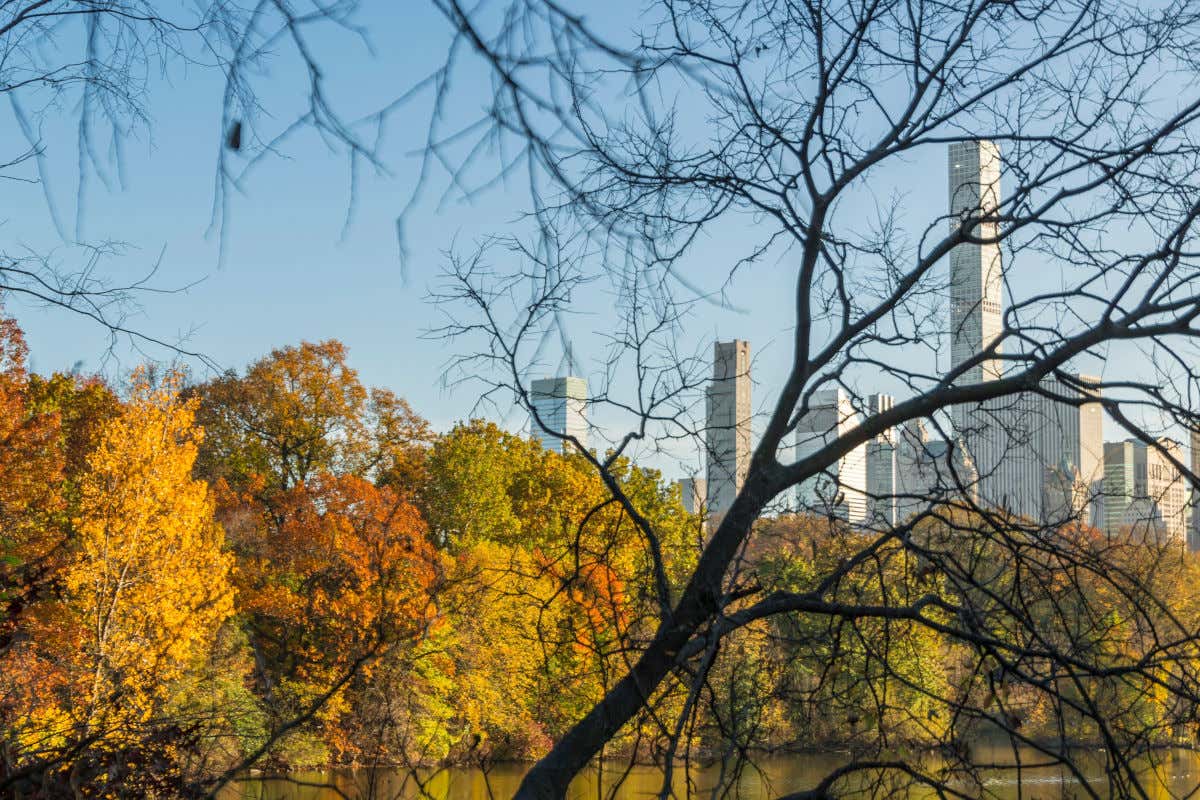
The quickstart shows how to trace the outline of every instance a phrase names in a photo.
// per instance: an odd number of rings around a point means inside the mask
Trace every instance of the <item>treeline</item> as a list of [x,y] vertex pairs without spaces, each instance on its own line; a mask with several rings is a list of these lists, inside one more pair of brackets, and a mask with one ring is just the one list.
[[[72,375],[44,377],[27,372],[25,347],[15,322],[4,319],[0,332],[0,790],[28,797],[204,793],[251,764],[272,769],[333,764],[424,764],[535,756],[596,700],[657,608],[644,541],[583,459],[558,455],[489,423],[473,420],[441,436],[391,391],[364,388],[337,341],[282,348],[237,373],[189,386],[181,374],[140,369],[123,388]],[[675,582],[694,558],[699,527],[658,473],[624,464],[618,470],[623,487],[657,528]]]
[[[471,421],[441,435],[391,391],[364,388],[337,341],[280,348],[238,373],[191,385],[178,373],[139,369],[122,388],[79,376],[29,374],[20,330],[3,319],[0,341],[0,792],[26,797],[206,795],[251,766],[274,769],[337,764],[421,766],[537,757],[625,671],[663,613],[662,589],[675,594],[697,560],[703,537],[699,520],[684,511],[677,489],[654,471],[619,462],[615,471],[621,488],[654,530],[654,547],[582,456],[561,456],[485,421]],[[730,581],[729,620],[744,600],[783,591],[843,604],[845,613],[742,620],[717,649],[697,651],[680,670],[704,670],[700,692],[669,686],[612,746],[612,754],[650,759],[672,748],[712,759],[757,749],[945,744],[996,715],[1034,736],[1093,734],[1061,699],[1094,695],[1060,675],[1014,694],[1015,670],[1038,672],[1036,647],[1025,662],[981,661],[978,649],[949,634],[966,607],[977,630],[1002,639],[1011,601],[1038,615],[1045,635],[1090,648],[1119,665],[1150,649],[1141,598],[1105,596],[1102,583],[1069,575],[1017,534],[967,535],[978,522],[946,511],[846,564],[862,547],[862,537],[828,521],[790,517],[765,520]],[[1081,530],[1057,534],[1073,548],[1145,573],[1146,587],[1180,602],[1159,612],[1200,618],[1193,595],[1195,564],[1179,552],[1136,547]],[[1160,741],[1180,736],[1190,716],[1162,688],[1115,672],[1102,694],[1112,716]],[[943,556],[983,572],[970,590]],[[854,611],[883,606],[918,610],[892,617]]]

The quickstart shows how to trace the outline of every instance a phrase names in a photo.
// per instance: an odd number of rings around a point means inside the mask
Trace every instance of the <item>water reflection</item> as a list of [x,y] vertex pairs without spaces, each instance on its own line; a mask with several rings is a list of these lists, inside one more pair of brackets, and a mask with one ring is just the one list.
[[[1183,750],[1162,753],[1139,764],[1140,790],[1116,787],[1105,774],[1103,752],[1095,751],[1076,757],[1083,777],[1062,766],[1023,766],[1019,772],[1003,767],[1015,764],[1019,755],[1022,766],[1046,761],[1044,756],[1026,749],[1017,753],[1002,744],[975,748],[975,760],[997,765],[969,779],[965,775],[954,780],[954,790],[968,797],[1036,799],[1040,800],[1133,795],[1153,800],[1200,797],[1200,753]],[[221,800],[340,800],[344,798],[387,798],[391,800],[498,800],[512,796],[527,766],[503,763],[485,772],[459,768],[413,774],[397,770],[367,770],[293,774],[286,779],[258,779],[244,782],[224,793]],[[808,754],[759,759],[734,776],[716,766],[692,770],[675,781],[676,797],[725,798],[732,800],[761,800],[815,787],[826,775],[846,762],[846,756]],[[662,771],[652,767],[611,765],[582,774],[571,787],[570,800],[628,800],[657,797],[662,787]],[[838,796],[935,798],[936,793],[896,778],[884,784],[864,778],[838,783]]]

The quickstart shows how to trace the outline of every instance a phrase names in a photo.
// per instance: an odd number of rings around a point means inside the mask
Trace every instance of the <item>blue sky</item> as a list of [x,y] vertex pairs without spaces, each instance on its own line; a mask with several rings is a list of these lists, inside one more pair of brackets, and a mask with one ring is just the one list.
[[[232,203],[223,264],[218,261],[218,239],[210,233],[223,84],[213,71],[177,68],[150,86],[150,124],[125,140],[121,182],[114,162],[105,162],[109,188],[90,168],[85,176],[81,222],[82,241],[118,241],[128,246],[123,255],[104,259],[101,269],[116,283],[139,276],[162,257],[154,284],[166,289],[198,283],[183,293],[144,296],[141,316],[131,321],[137,329],[168,340],[187,333],[186,348],[201,351],[222,366],[239,367],[275,347],[305,340],[342,339],[365,383],[393,388],[442,429],[470,413],[478,394],[442,386],[443,367],[456,350],[422,335],[443,320],[428,299],[450,247],[468,248],[482,236],[516,231],[528,200],[520,178],[465,201],[438,202],[444,183],[435,180],[409,221],[409,267],[401,270],[394,223],[416,182],[427,104],[416,103],[390,123],[384,151],[390,175],[362,169],[350,231],[342,237],[350,190],[346,154],[330,150],[313,131],[304,131],[283,144],[281,156],[263,159]],[[369,21],[377,53],[370,55],[352,36],[328,36],[323,42],[333,62],[330,92],[352,116],[387,101],[436,66],[450,37],[446,23],[425,3],[408,3],[403,15],[369,2],[360,18]],[[6,247],[51,253],[62,269],[76,268],[83,256],[68,241],[74,237],[79,183],[76,117],[69,108],[41,128],[53,204],[66,229],[67,241],[57,234],[40,185],[10,184],[0,196],[0,233]],[[144,357],[121,345],[106,362],[107,341],[98,326],[54,309],[40,309],[14,299],[8,303],[27,332],[35,370],[46,372],[81,367],[118,374]],[[787,304],[769,281],[743,298],[755,315],[708,308],[690,332],[699,342],[716,338],[749,337],[760,351],[786,333]],[[284,59],[260,80],[269,109],[294,108],[300,85],[284,78],[297,66]],[[597,312],[610,306],[601,286],[581,305],[592,312],[571,323],[577,346],[583,354],[595,354],[594,333],[607,325]],[[740,253],[736,240],[709,241],[698,282],[720,282],[728,261]],[[488,86],[456,86],[464,117],[485,107]],[[10,117],[0,127],[6,140],[17,133]],[[776,278],[786,285],[791,278],[781,269]],[[622,27],[622,20],[612,15],[605,23]],[[510,415],[509,425],[521,425],[520,415]],[[283,114],[262,127],[283,124]],[[763,301],[776,310],[763,316]]]
[[[280,156],[264,159],[232,202],[224,260],[219,263],[217,238],[209,234],[221,113],[222,81],[212,70],[176,68],[150,84],[150,124],[124,142],[123,179],[107,187],[88,170],[80,216],[83,240],[127,242],[129,250],[101,265],[115,282],[143,273],[162,256],[155,284],[168,289],[200,282],[184,293],[145,296],[135,327],[165,339],[191,332],[186,344],[224,366],[238,368],[276,347],[305,340],[340,339],[350,347],[351,361],[367,384],[391,387],[442,430],[470,414],[479,394],[470,387],[446,388],[441,377],[455,347],[422,336],[442,319],[427,297],[452,246],[464,248],[485,235],[523,230],[518,220],[528,201],[521,181],[441,206],[436,202],[444,183],[435,181],[409,220],[410,261],[405,272],[399,264],[394,224],[415,183],[428,106],[416,102],[391,122],[383,150],[389,175],[362,169],[351,227],[342,235],[350,191],[347,159],[306,130],[285,143]],[[437,64],[450,37],[447,25],[426,2],[388,3],[366,2],[361,19],[369,23],[376,51],[372,56],[349,34],[326,35],[317,44],[330,59],[330,93],[352,117],[400,93]],[[756,354],[756,406],[768,397],[787,365],[792,279],[787,263],[767,262],[732,285],[730,298],[741,311],[705,305],[688,323],[683,350],[705,347],[714,339],[749,338]],[[37,371],[64,370],[81,361],[86,372],[101,369],[116,375],[142,357],[119,346],[116,361],[103,362],[107,343],[100,328],[60,311],[35,308],[19,302],[9,302],[27,333]],[[65,269],[78,264],[79,254],[55,232],[41,186],[12,183],[0,195],[0,236],[6,249],[53,250]],[[41,131],[48,158],[50,192],[71,239],[74,233],[79,183],[75,114],[68,108]],[[910,212],[925,219],[945,212],[945,153],[930,150],[880,176],[880,197],[898,190]],[[754,234],[752,220],[742,219],[709,236],[688,264],[690,281],[715,288]],[[582,314],[570,323],[575,345],[584,360],[601,352],[612,298],[598,285],[580,303]],[[296,65],[283,58],[258,79],[268,108],[281,114],[263,128],[282,125],[302,87],[290,78]],[[488,85],[458,84],[455,99],[465,119],[485,107]],[[630,25],[629,9],[617,2],[595,12],[601,25],[618,34]],[[8,118],[0,126],[0,141],[7,143],[17,132]],[[510,412],[503,421],[519,428],[524,416]]]

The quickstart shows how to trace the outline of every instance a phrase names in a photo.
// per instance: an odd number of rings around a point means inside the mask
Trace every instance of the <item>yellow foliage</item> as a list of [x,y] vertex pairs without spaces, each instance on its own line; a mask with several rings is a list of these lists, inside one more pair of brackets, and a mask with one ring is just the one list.
[[212,520],[213,505],[206,485],[190,476],[202,432],[193,425],[195,404],[178,400],[178,375],[169,376],[161,385],[151,386],[142,372],[135,376],[132,399],[104,430],[100,443],[88,458],[88,470],[81,481],[78,517],[75,521],[79,544],[78,556],[65,577],[67,604],[75,613],[83,631],[80,661],[90,674],[89,725],[115,714],[140,722],[148,721],[170,692],[171,684],[192,664],[204,657],[220,624],[233,612],[229,578],[231,557],[222,551],[223,533]]

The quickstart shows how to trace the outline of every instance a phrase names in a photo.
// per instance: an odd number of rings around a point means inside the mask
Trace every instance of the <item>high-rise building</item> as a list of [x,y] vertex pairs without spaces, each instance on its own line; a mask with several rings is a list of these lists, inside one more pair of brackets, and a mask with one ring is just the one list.
[[966,501],[977,502],[978,472],[960,440],[930,439],[922,419],[906,421],[898,430],[896,446],[896,516],[899,523],[942,503],[962,503]]
[[[797,498],[800,511],[841,518],[853,524],[861,524],[867,521],[867,444],[859,444],[820,473],[805,480],[798,487]],[[797,422],[795,458],[800,460],[826,447],[859,425],[860,421],[850,399],[841,388],[814,391],[810,396],[808,410]]]
[[929,437],[924,422],[919,419],[906,421],[897,431],[896,458],[896,508],[897,521],[901,522],[929,507],[928,489],[932,481],[931,469],[926,469]]
[[[1002,330],[1002,303],[1003,269],[1001,252],[998,242],[963,242],[952,249],[949,257],[950,335],[950,370],[954,370],[977,357],[987,348],[995,344]],[[948,151],[948,198],[950,234],[955,234],[965,225],[969,226],[968,237],[981,240],[995,239],[1000,229],[994,217],[1000,203],[1000,162],[998,145],[986,139],[950,144]],[[986,490],[1005,460],[1001,441],[1008,422],[1004,407],[1006,399],[998,403],[958,405],[951,409],[951,416],[957,437],[977,468],[985,501],[992,493]],[[1000,377],[1003,362],[990,357],[965,370],[957,380],[961,384],[972,384]]]
[[1103,529],[1110,534],[1116,533],[1124,526],[1125,514],[1136,498],[1137,455],[1135,451],[1139,443],[1135,439],[1118,442],[1105,442],[1104,447],[1104,466],[1105,474],[1103,486]]
[[740,491],[748,471],[751,454],[751,378],[750,345],[745,340],[714,343],[712,379],[707,390],[706,427],[706,443],[707,455],[706,506],[710,515],[718,517],[727,511]]
[[[868,442],[866,446],[866,486],[868,522],[876,527],[895,525],[897,513],[896,484],[897,480],[896,463],[896,439],[894,430],[888,429]],[[894,406],[894,398],[885,394],[873,394],[868,396],[868,412],[873,416],[886,412]]]
[[[1192,525],[1189,534],[1189,549],[1193,551],[1200,551],[1200,489],[1193,487],[1191,492],[1192,506]],[[1190,431],[1190,463],[1192,475],[1200,478],[1200,428]]]
[[[977,356],[996,341],[1002,330],[1001,299],[1003,276],[1000,246],[994,241],[998,233],[998,223],[994,219],[1000,203],[1000,159],[998,146],[990,141],[981,140],[951,144],[949,148],[949,205],[951,234],[955,233],[964,225],[969,226],[968,236],[973,239],[990,240],[983,243],[970,242],[957,245],[950,251],[950,308],[951,370]],[[999,360],[989,359],[967,370],[960,379],[960,383],[974,383],[999,377],[1001,369]]]
[[1183,455],[1180,443],[1165,437],[1152,446],[1138,440],[1105,443],[1104,519],[1106,531],[1112,534],[1128,528],[1136,535],[1166,542],[1186,543],[1191,521],[1190,484],[1180,470],[1172,463],[1172,459],[1182,462]]
[[530,427],[531,435],[540,440],[545,449],[563,453],[572,446],[560,436],[572,436],[586,449],[588,438],[588,427],[586,411],[587,401],[587,384],[585,379],[571,376],[532,380],[530,398],[536,418],[531,418]]
[[[971,407],[963,419],[962,435],[973,455],[980,477],[980,497],[985,503],[1040,522],[1057,525],[1072,521],[1100,525],[1097,499],[1104,479],[1104,453],[1099,378],[1077,374],[1070,383],[1051,376],[1040,381],[1041,391],[1008,395]],[[1058,489],[1047,492],[1047,479],[1053,480]],[[1069,489],[1061,483],[1070,475],[1072,484]]]
[[703,478],[688,477],[677,481],[680,488],[682,504],[687,512],[691,514],[701,515],[705,514],[706,482]]
[[[979,477],[980,501],[1041,522],[1060,524],[1069,520],[1099,524],[1097,501],[1104,471],[1101,411],[1099,401],[1099,380],[1086,376],[1076,376],[1078,385],[1049,376],[1038,390],[955,407],[951,412],[957,435],[969,453]],[[1002,330],[1003,267],[1000,246],[994,241],[1000,232],[996,214],[1000,204],[1000,154],[996,143],[983,140],[949,145],[949,204],[951,233],[970,224],[970,238],[984,240],[956,245],[950,252],[950,315],[951,369],[957,369],[996,344]],[[990,356],[964,371],[957,381],[965,385],[1000,378],[1003,362]]]
[[1097,518],[1097,514],[1092,512],[1093,508],[1099,508],[1099,496],[1087,487],[1078,468],[1064,455],[1059,464],[1046,467],[1044,471],[1042,490],[1043,521],[1053,524],[1064,524],[1074,521],[1089,523]]
[[1145,466],[1144,491],[1139,493],[1153,506],[1152,517],[1171,540],[1186,544],[1188,531],[1190,527],[1190,483],[1174,462],[1183,463],[1182,445],[1174,439],[1165,438],[1158,441],[1159,447],[1143,447]]

